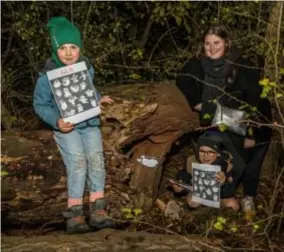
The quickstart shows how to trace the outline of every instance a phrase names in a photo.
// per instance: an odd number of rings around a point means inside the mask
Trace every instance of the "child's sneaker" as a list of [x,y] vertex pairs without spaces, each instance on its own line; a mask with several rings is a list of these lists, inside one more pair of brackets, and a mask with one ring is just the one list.
[[79,205],[75,206],[73,206],[68,209],[67,211],[63,212],[63,216],[67,219],[67,230],[66,230],[68,234],[76,234],[90,232],[91,230],[90,228],[85,221],[85,217],[83,214],[83,206]]
[[93,228],[99,229],[108,228],[113,228],[115,227],[115,223],[107,214],[105,210],[106,206],[106,200],[102,198],[90,203],[90,214],[89,225]]
[[253,197],[249,196],[245,196],[241,201],[241,203],[242,209],[245,214],[245,218],[246,220],[251,222],[255,216],[256,215],[255,206],[253,199]]

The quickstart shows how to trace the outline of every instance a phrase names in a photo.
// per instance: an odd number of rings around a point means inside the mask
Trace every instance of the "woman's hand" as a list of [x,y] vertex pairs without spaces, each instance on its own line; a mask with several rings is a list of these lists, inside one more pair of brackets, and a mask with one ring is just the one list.
[[226,180],[226,178],[225,173],[221,171],[222,172],[218,172],[216,175],[216,179],[219,183],[224,184]]
[[74,126],[72,123],[68,122],[64,122],[63,119],[58,119],[57,124],[61,132],[66,133],[67,133],[73,130]]
[[113,100],[108,96],[104,96],[100,99],[100,103],[99,101],[100,105],[103,105],[103,103],[112,104],[113,102]]
[[245,149],[250,148],[251,148],[255,147],[256,143],[255,140],[247,138],[245,138],[244,143],[244,147]]

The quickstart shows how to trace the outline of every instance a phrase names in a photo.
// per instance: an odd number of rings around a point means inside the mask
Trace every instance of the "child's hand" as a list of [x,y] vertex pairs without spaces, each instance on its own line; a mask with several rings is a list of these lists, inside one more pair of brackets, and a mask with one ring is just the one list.
[[69,132],[73,130],[74,126],[72,123],[68,122],[64,122],[63,119],[58,119],[57,124],[60,130],[60,131],[65,133]]
[[219,183],[224,184],[226,180],[226,178],[225,173],[221,171],[222,172],[218,172],[216,175],[216,179]]
[[113,102],[113,100],[108,96],[103,96],[100,100],[100,102],[99,102],[101,106],[103,103],[112,104]]

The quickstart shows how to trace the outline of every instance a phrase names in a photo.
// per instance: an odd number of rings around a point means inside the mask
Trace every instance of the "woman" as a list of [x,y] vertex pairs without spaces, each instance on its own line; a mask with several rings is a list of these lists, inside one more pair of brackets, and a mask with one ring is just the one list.
[[[250,108],[255,107],[261,112],[267,112],[264,116],[270,120],[270,105],[268,101],[264,101],[259,98],[262,90],[259,84],[260,76],[260,72],[254,67],[250,61],[242,57],[239,49],[232,45],[229,34],[225,27],[221,25],[215,25],[206,30],[202,38],[202,46],[200,51],[197,56],[190,59],[183,68],[177,79],[177,86],[185,96],[191,108],[200,113],[200,125],[205,127],[210,126],[216,110],[216,100],[220,105],[235,109],[239,109],[244,103],[250,105],[246,107],[247,111],[250,115],[252,120],[258,120]],[[234,133],[225,131],[241,155],[248,165],[243,176],[244,191],[246,202],[246,209],[253,208],[253,199],[256,195],[261,165],[263,159],[254,152],[252,157],[250,153],[253,148],[256,151],[255,147],[258,140],[260,130],[265,131],[265,142],[269,142],[270,136],[270,131],[266,129],[260,129],[252,127],[252,131],[248,131],[244,137]],[[263,156],[267,150],[267,144],[261,151]],[[268,107],[265,111],[261,111],[261,107]],[[266,106],[262,106],[263,101],[269,104]],[[256,158],[258,162],[251,160]]]

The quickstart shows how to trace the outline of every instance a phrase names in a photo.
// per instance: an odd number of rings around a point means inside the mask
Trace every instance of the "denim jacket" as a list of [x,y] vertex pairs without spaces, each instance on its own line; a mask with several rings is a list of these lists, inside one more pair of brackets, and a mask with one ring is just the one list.
[[[44,122],[50,125],[53,129],[58,131],[59,129],[57,124],[57,120],[61,118],[61,116],[55,100],[47,77],[46,72],[52,70],[56,68],[55,64],[52,60],[48,60],[45,65],[43,69],[39,73],[39,75],[34,92],[33,99],[33,106],[36,113]],[[75,125],[75,129],[79,129],[89,127],[94,127],[100,125],[100,120],[98,116],[97,116]],[[90,76],[93,81],[94,79],[94,68],[87,64]],[[101,97],[95,88],[98,101]]]

